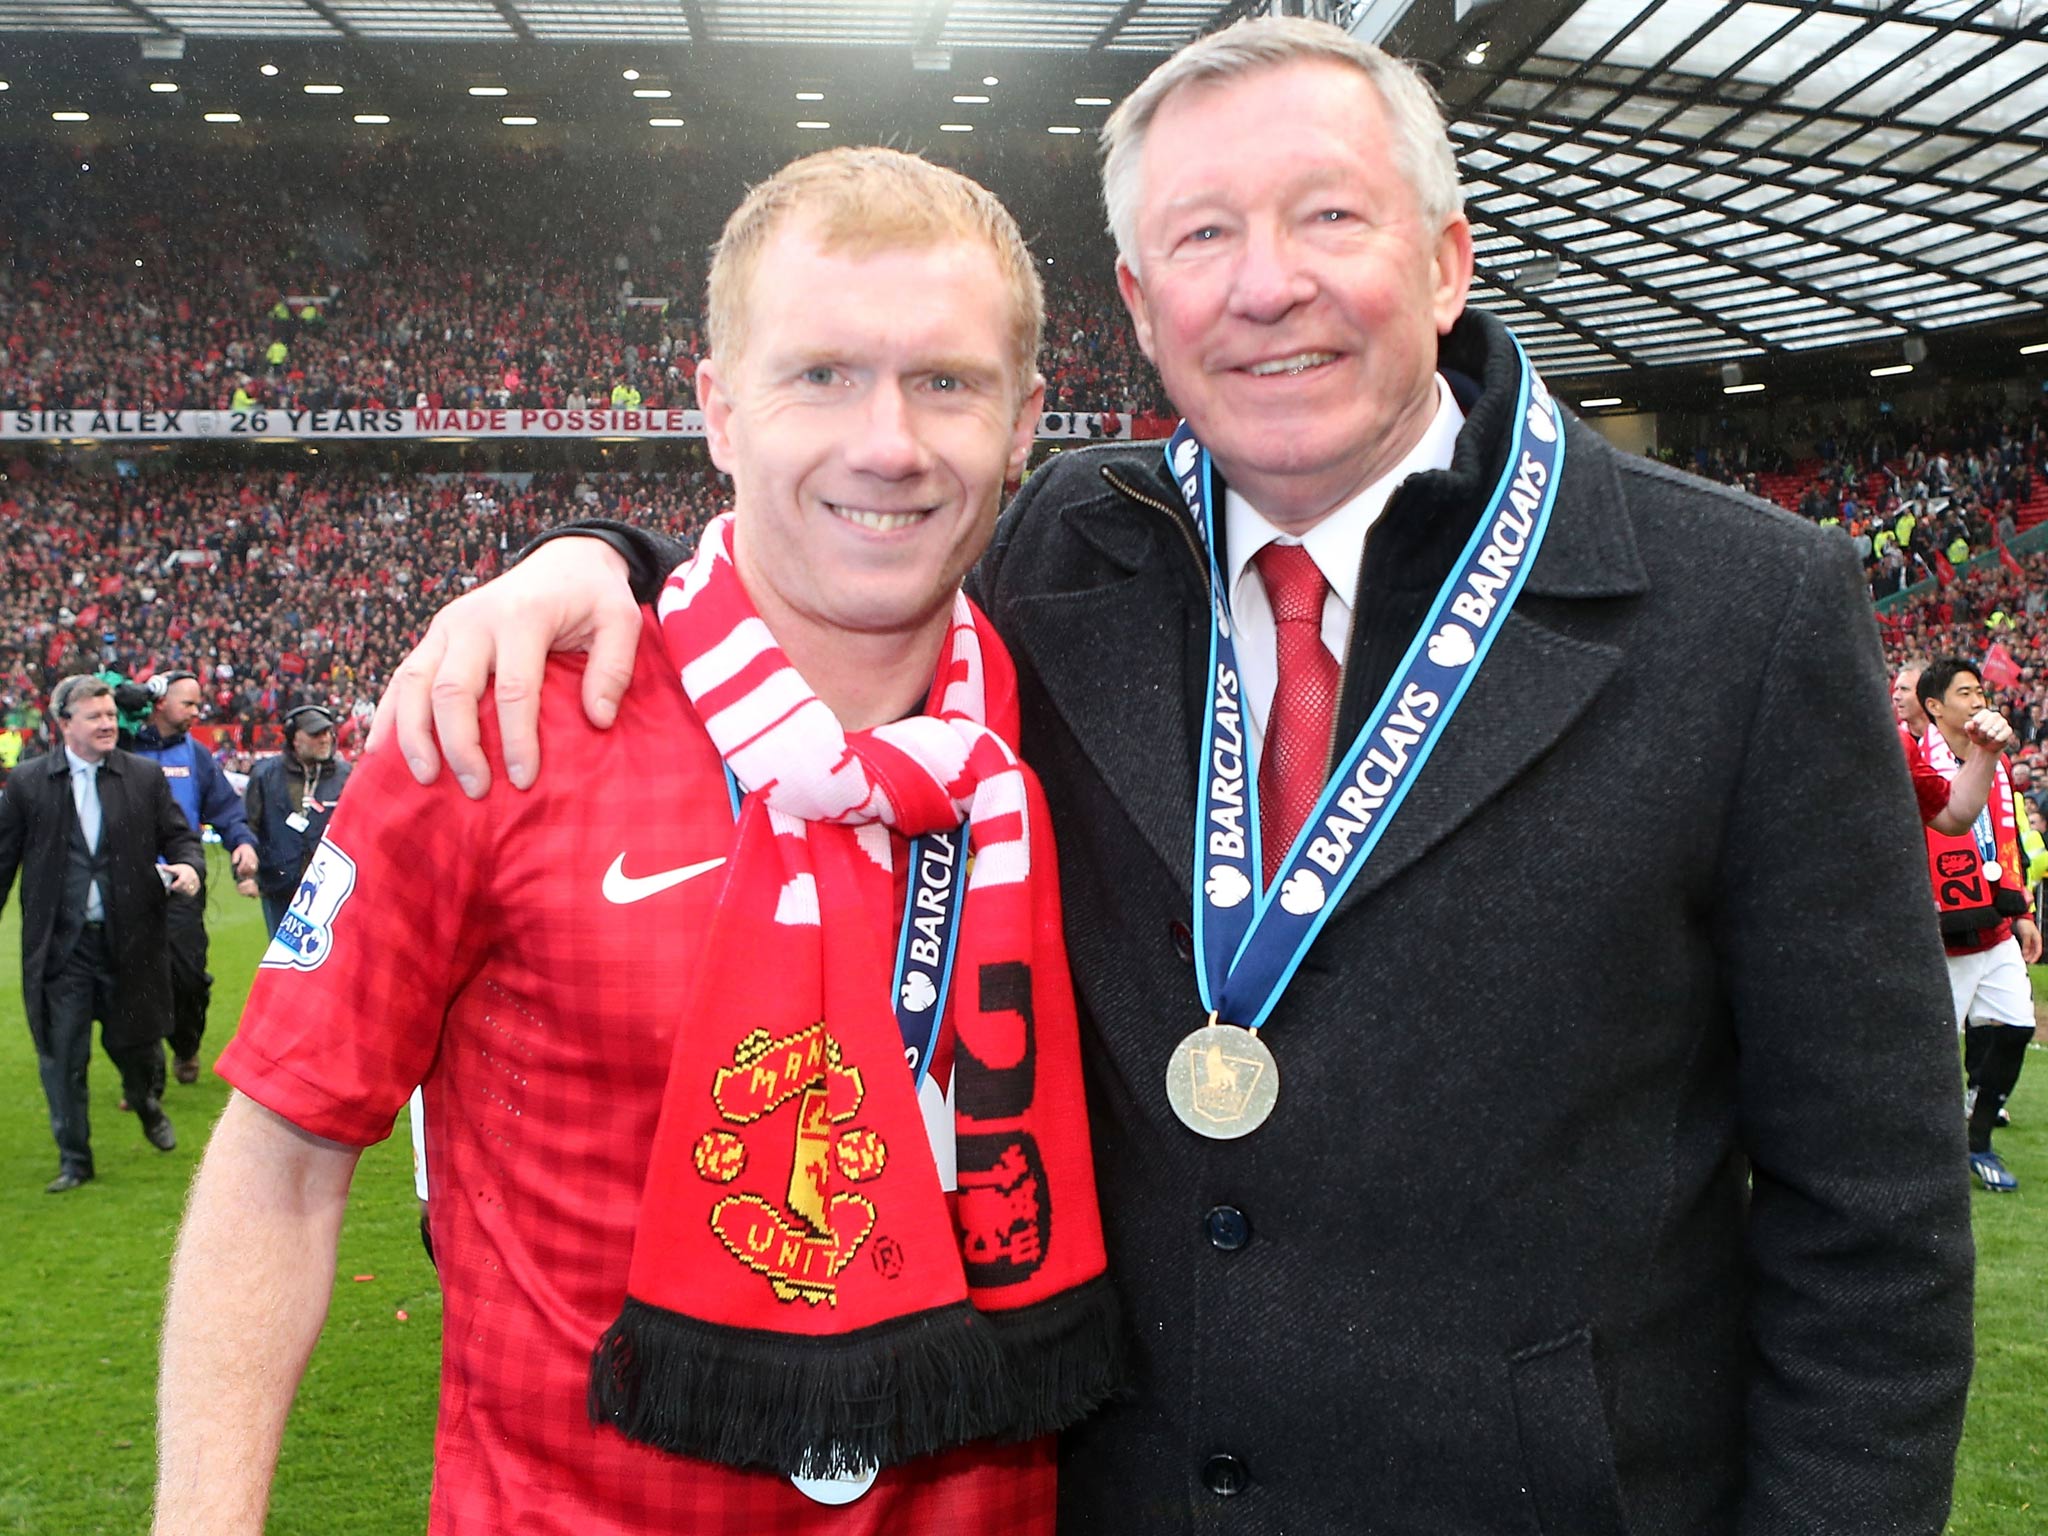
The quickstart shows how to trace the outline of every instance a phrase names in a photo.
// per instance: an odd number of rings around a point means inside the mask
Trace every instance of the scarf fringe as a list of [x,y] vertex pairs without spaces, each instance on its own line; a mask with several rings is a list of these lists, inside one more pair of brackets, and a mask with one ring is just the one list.
[[1116,1292],[1106,1275],[1099,1275],[1049,1299],[1015,1311],[988,1311],[980,1314],[996,1333],[1013,1393],[1012,1419],[1002,1432],[1003,1439],[1021,1441],[1061,1431],[1083,1419],[1112,1398],[1129,1394],[1128,1341]]
[[1125,1338],[1115,1292],[1099,1275],[1065,1293],[1017,1311],[984,1313],[965,1302],[840,1336],[817,1337],[715,1326],[629,1298],[593,1353],[588,1406],[591,1419],[665,1452],[786,1475],[836,1475],[867,1466],[889,1466],[978,1440],[1023,1441],[1065,1429],[1120,1392],[1126,1379]]
[[611,1423],[628,1437],[674,1454],[790,1475],[824,1476],[895,1464],[957,1445],[1005,1434],[1014,1424],[1002,1349],[980,1313],[964,1302],[842,1335],[819,1337],[707,1324],[630,1298],[594,1351],[588,1407],[593,1423]]

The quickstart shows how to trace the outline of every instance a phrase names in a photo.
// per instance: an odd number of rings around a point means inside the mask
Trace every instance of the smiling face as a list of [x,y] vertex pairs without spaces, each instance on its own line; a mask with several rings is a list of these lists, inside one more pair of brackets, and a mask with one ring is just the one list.
[[64,744],[79,757],[89,762],[99,762],[115,749],[118,738],[118,710],[111,693],[79,700],[71,706],[68,713],[59,723]]
[[1043,396],[1043,380],[1018,378],[1013,301],[991,247],[962,237],[854,255],[826,250],[809,220],[791,218],[763,245],[749,283],[744,344],[737,357],[706,360],[697,376],[712,458],[735,479],[735,564],[759,612],[787,648],[794,626],[819,639],[838,634],[924,636],[944,629],[959,582],[989,541],[1005,480],[1022,474]]
[[1143,143],[1135,236],[1136,266],[1119,261],[1118,280],[1141,345],[1158,369],[1167,392],[1232,483],[1270,520],[1296,531],[1313,524],[1392,466],[1419,440],[1435,410],[1437,342],[1461,314],[1472,273],[1471,235],[1462,214],[1435,225],[1394,163],[1384,109],[1370,80],[1346,63],[1304,60],[1181,89],[1161,104]]

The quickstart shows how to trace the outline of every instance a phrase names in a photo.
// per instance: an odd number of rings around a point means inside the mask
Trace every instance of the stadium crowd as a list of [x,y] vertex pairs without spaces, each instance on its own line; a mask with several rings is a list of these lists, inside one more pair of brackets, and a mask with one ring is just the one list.
[[345,713],[380,696],[388,674],[446,598],[493,575],[535,532],[572,515],[607,516],[688,534],[723,504],[709,463],[667,474],[388,477],[352,469],[109,478],[65,470],[0,479],[0,716],[24,724],[59,676],[101,668],[133,677],[168,668],[188,668],[205,680],[209,723],[236,728],[268,723],[302,702],[330,704]]
[[[0,150],[0,222],[11,230],[10,261],[0,265],[0,408],[258,409],[690,407],[700,353],[703,260],[727,201],[704,186],[744,178],[742,167],[621,153],[589,163],[556,150],[460,151],[403,141],[307,166],[291,150],[195,155],[168,147],[96,150],[89,159],[19,145]],[[1035,171],[996,158],[981,173],[1026,188],[1012,206],[1037,204],[1048,302],[1048,409],[1162,410],[1158,385],[1133,342],[1095,230],[1070,230],[1071,210]]]
[[1938,417],[1911,420],[1886,415],[1864,425],[1814,418],[1784,437],[1753,437],[1726,423],[1699,441],[1659,456],[1683,468],[1769,499],[1814,522],[1841,526],[1856,544],[1877,598],[1931,578],[1943,580],[1967,559],[1995,551],[2048,511],[2048,490],[2039,471],[2048,447],[2048,409],[2019,410],[1995,403],[1961,402]]

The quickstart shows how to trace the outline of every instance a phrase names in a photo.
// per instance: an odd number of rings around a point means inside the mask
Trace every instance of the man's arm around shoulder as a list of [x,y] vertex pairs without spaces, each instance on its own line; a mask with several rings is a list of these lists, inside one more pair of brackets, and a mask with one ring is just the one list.
[[237,1091],[213,1134],[191,1194],[173,1262],[164,1328],[159,1389],[159,1469],[154,1536],[260,1536],[272,1479],[289,1407],[326,1316],[344,1207],[360,1149],[310,1135]]

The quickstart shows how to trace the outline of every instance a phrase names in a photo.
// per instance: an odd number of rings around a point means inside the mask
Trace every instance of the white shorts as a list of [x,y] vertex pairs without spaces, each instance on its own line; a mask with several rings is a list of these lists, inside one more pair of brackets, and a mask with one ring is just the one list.
[[1967,1023],[2021,1025],[2032,1028],[2036,1021],[2030,981],[2017,938],[2009,936],[2003,942],[1976,953],[1946,956],[1955,1014],[1959,1029]]

